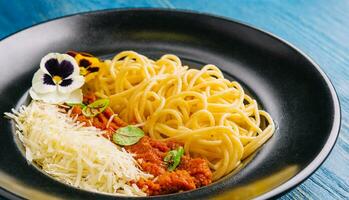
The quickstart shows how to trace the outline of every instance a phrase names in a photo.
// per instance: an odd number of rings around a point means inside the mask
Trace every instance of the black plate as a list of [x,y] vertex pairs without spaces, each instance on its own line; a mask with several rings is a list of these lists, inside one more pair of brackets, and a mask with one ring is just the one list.
[[[208,63],[218,65],[228,78],[236,79],[257,98],[274,119],[278,128],[274,135],[261,149],[247,166],[235,175],[229,175],[213,184],[194,191],[171,195],[161,196],[167,199],[185,199],[215,197],[231,199],[256,197],[263,199],[279,195],[303,181],[320,166],[331,150],[337,137],[340,125],[340,112],[339,103],[334,89],[329,80],[316,64],[301,52],[287,43],[269,34],[244,24],[217,17],[194,13],[169,10],[141,10],[114,10],[88,13],[66,17],[41,24],[12,35],[0,42],[0,95],[0,113],[6,112],[17,105],[31,85],[31,79],[42,57],[49,52],[65,52],[69,50],[75,50],[89,52],[98,56],[109,56],[123,50],[134,50],[156,59],[164,53],[176,54],[186,63],[196,67]],[[47,199],[51,197],[66,199],[115,199],[115,197],[79,190],[56,181],[43,174],[36,168],[27,163],[16,143],[12,123],[1,118],[0,151],[0,178],[1,194],[9,198]]]

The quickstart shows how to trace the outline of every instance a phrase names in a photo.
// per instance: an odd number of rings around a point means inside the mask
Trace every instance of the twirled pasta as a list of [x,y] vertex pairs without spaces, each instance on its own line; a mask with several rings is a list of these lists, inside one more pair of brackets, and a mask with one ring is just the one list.
[[213,171],[213,179],[217,180],[237,167],[241,161],[253,153],[271,137],[275,129],[273,121],[268,113],[259,109],[257,102],[245,93],[242,87],[235,81],[226,80],[221,72],[215,65],[206,65],[201,70],[191,69],[182,65],[181,61],[177,56],[168,54],[163,56],[158,60],[154,61],[133,51],[125,51],[118,54],[111,60],[107,60],[96,77],[86,84],[85,89],[94,91],[96,95],[104,98],[108,97],[112,108],[126,122],[139,124],[152,138],[159,139],[181,141],[184,145],[185,151],[193,155],[198,155],[208,160],[210,167]]

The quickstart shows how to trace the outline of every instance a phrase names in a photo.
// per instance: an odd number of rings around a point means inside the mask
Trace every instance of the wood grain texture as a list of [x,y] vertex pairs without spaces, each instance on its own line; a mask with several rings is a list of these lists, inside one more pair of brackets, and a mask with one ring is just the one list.
[[114,8],[147,7],[172,8],[198,11],[223,16],[244,22],[268,31],[288,41],[306,53],[318,63],[332,81],[339,95],[342,111],[342,125],[340,135],[330,156],[320,168],[308,179],[302,184],[290,192],[281,197],[282,200],[291,199],[349,199],[349,70],[349,1],[343,0],[327,0],[287,1],[271,0],[259,1],[255,0],[243,1],[234,0],[214,1],[194,0],[188,1],[182,0],[156,0],[152,1],[142,0],[133,1],[119,0],[100,1],[96,0],[87,1],[83,0],[39,1],[12,1],[0,0],[0,39],[21,29],[43,21],[62,16],[87,11]]

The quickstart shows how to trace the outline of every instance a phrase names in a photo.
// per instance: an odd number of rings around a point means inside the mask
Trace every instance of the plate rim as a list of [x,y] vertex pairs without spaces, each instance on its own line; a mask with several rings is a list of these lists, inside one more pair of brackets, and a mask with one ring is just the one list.
[[[294,176],[280,185],[261,195],[254,197],[255,200],[269,199],[269,198],[281,196],[290,190],[301,184],[317,171],[328,157],[334,147],[339,135],[341,128],[341,120],[342,116],[339,97],[335,88],[328,76],[312,58],[293,44],[278,36],[273,33],[258,27],[247,22],[226,16],[193,10],[185,9],[163,8],[141,7],[135,8],[111,8],[78,12],[46,20],[20,29],[0,39],[0,44],[6,40],[17,34],[38,26],[54,21],[76,16],[81,16],[95,14],[119,12],[158,12],[178,14],[197,15],[201,15],[219,20],[222,20],[231,23],[235,23],[244,27],[249,28],[273,38],[286,45],[298,53],[311,63],[324,81],[329,90],[331,98],[333,102],[333,121],[331,129],[327,139],[321,150],[312,161],[309,162],[307,166],[300,171]],[[0,186],[0,194],[5,197],[13,197],[17,199],[26,199],[18,195]]]

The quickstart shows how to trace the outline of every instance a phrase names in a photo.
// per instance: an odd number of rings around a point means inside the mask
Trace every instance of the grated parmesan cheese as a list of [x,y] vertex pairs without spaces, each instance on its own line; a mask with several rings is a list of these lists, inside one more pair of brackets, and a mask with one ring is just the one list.
[[137,164],[132,155],[103,137],[103,131],[94,127],[86,127],[70,118],[66,113],[62,113],[58,106],[35,101],[33,101],[28,107],[22,106],[18,111],[12,110],[12,113],[5,113],[5,115],[13,119],[16,124],[16,131],[26,150],[26,159],[30,162],[34,162],[47,173],[57,179],[66,183],[80,188],[99,192],[133,196],[145,196],[146,194],[139,189],[136,184],[130,184],[130,181],[136,181],[142,178],[151,178],[152,176],[141,171],[137,166]]

